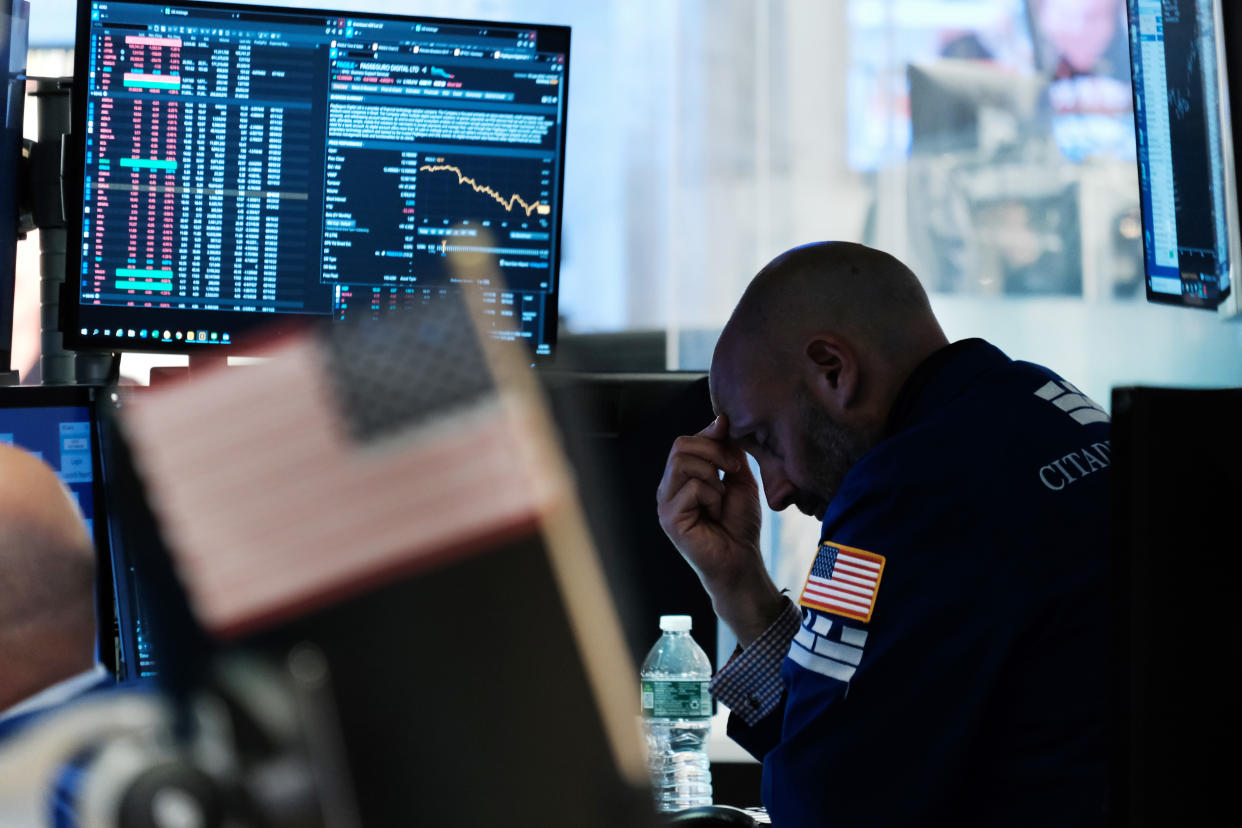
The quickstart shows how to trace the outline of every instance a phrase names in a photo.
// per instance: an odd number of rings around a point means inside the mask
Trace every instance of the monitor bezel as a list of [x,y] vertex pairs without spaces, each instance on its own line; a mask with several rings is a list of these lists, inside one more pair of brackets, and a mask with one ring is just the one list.
[[[309,324],[333,322],[332,317],[316,314],[255,314],[257,323],[244,329],[230,343],[202,343],[125,340],[122,347],[112,347],[80,333],[83,194],[85,171],[85,142],[79,138],[85,134],[87,105],[85,82],[89,75],[89,44],[92,0],[77,0],[72,105],[72,134],[79,137],[66,143],[62,193],[66,222],[65,282],[59,321],[65,348],[76,351],[118,353],[123,352],[184,355],[213,354],[224,356],[255,356],[279,334],[303,329]],[[531,348],[532,363],[541,366],[555,360],[561,286],[560,268],[563,240],[565,154],[569,113],[569,89],[571,29],[568,25],[501,20],[458,18],[239,3],[218,3],[207,0],[176,0],[176,6],[221,11],[263,12],[285,16],[307,15],[451,25],[532,29],[539,32],[540,50],[565,52],[565,67],[560,89],[562,113],[556,174],[560,192],[555,208],[556,235],[552,253],[553,289],[549,292],[544,327],[545,343],[551,353],[539,355]],[[124,3],[157,7],[167,5],[167,0],[120,0]],[[545,49],[543,37],[551,40]]]
[[1230,97],[1231,91],[1242,88],[1242,12],[1236,4],[1212,0],[1216,24],[1217,79],[1221,90],[1220,98],[1223,111],[1220,118],[1225,172],[1224,176],[1229,258],[1229,285],[1216,309],[1218,314],[1226,320],[1242,313],[1242,292],[1237,283],[1242,270],[1238,265],[1242,252],[1242,207],[1239,203],[1238,173],[1242,168],[1239,157],[1242,147],[1238,140],[1242,133],[1242,106],[1234,106]]
[[[1151,246],[1146,229],[1148,218],[1140,179],[1137,183],[1139,188],[1139,205],[1143,226],[1140,238],[1143,254],[1143,277],[1146,302],[1151,304],[1212,312],[1217,312],[1235,293],[1234,284],[1237,274],[1236,257],[1239,252],[1234,242],[1235,230],[1230,228],[1227,243],[1229,258],[1225,272],[1228,283],[1218,296],[1204,302],[1191,295],[1166,293],[1154,290],[1148,266]],[[1138,0],[1125,0],[1127,35],[1129,41],[1131,62],[1131,92],[1133,99],[1135,122],[1136,164],[1144,163],[1144,149],[1138,120],[1143,102],[1139,101],[1139,81],[1146,83],[1141,63],[1135,53],[1134,33],[1129,28],[1138,25],[1134,16]],[[1231,127],[1226,87],[1221,86],[1221,110],[1218,114],[1222,140],[1222,163],[1225,167],[1226,188],[1230,185],[1229,168],[1233,166]],[[1225,77],[1222,32],[1224,24],[1218,0],[1199,0],[1214,4],[1215,33],[1217,44],[1216,65],[1203,67],[1205,81],[1212,75],[1219,81]],[[1232,195],[1226,193],[1225,201],[1226,223],[1236,225],[1236,206]]]

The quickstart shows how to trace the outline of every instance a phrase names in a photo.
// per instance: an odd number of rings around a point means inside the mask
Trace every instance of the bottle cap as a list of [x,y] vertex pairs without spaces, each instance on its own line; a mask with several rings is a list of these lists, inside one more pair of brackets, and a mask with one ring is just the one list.
[[692,630],[692,617],[688,615],[661,615],[659,623],[661,631],[672,631],[684,632]]

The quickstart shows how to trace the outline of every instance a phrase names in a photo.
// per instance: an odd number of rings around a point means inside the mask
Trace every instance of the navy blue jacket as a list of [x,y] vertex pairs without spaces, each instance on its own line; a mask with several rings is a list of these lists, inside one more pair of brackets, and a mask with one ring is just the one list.
[[803,606],[803,627],[783,664],[785,695],[774,713],[751,728],[733,716],[729,734],[764,762],[763,799],[776,826],[928,825],[1065,826],[1103,824],[1106,804],[1107,561],[1109,444],[1107,415],[1047,368],[1012,360],[983,340],[964,340],[941,350],[917,370],[898,397],[885,438],[850,471],[824,517],[822,555],[843,544],[884,559],[879,584],[870,600],[869,619]]

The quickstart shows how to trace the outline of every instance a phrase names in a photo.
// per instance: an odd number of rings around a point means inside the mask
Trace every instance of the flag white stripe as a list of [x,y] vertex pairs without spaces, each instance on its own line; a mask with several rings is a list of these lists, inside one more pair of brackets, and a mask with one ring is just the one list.
[[865,614],[870,611],[870,605],[858,603],[856,598],[829,590],[812,589],[808,587],[806,591],[807,596],[822,603],[835,605]]
[[879,563],[843,552],[838,554],[837,563],[845,562],[852,565],[866,568],[873,571],[870,574],[878,573],[880,567]]
[[832,621],[821,615],[816,616],[811,630],[817,635],[826,636],[832,627]]
[[856,668],[813,654],[796,643],[791,645],[788,655],[790,659],[807,669],[820,674],[840,681],[847,682],[855,675]]
[[842,582],[837,579],[823,579],[813,575],[808,582],[831,588],[837,588],[847,591],[864,595],[869,599],[874,594],[875,590],[874,586],[869,588],[846,583]]
[[813,650],[817,654],[839,661],[854,665],[858,665],[864,652],[860,649],[836,643],[823,638],[815,638]]
[[842,642],[861,648],[865,645],[868,635],[867,631],[862,630],[843,625],[840,637]]
[[877,583],[875,579],[868,579],[842,573],[834,572],[833,578],[858,584],[863,586],[874,587]]

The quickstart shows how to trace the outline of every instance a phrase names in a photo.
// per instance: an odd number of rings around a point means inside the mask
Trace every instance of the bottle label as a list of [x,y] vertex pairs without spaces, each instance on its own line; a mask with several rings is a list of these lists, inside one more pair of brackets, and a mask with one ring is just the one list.
[[707,718],[711,716],[712,706],[708,681],[694,680],[657,680],[645,679],[640,682],[642,715],[646,717],[665,718]]

